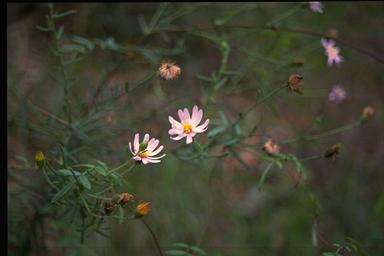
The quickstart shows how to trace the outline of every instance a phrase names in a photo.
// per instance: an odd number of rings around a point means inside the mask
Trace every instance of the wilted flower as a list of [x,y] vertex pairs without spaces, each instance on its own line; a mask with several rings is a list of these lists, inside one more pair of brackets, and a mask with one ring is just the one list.
[[339,85],[335,85],[332,89],[328,96],[329,101],[340,102],[344,100],[347,96],[347,94],[345,90]]
[[372,115],[373,117],[375,111],[374,110],[371,106],[366,106],[363,110],[361,118],[364,122],[365,121],[371,118],[372,118]]
[[168,117],[172,127],[168,132],[172,136],[177,135],[174,137],[169,137],[173,140],[179,140],[186,137],[186,143],[188,144],[192,143],[194,136],[198,133],[204,132],[208,129],[209,119],[207,119],[202,125],[198,125],[202,119],[203,115],[203,110],[194,105],[192,112],[192,117],[187,108],[181,109],[178,110],[178,114],[180,122],[176,121],[173,117],[170,116]]
[[334,61],[336,64],[340,64],[343,60],[343,58],[340,54],[340,50],[339,48],[335,46],[335,41],[331,39],[327,40],[323,38],[321,39],[321,43],[325,50],[325,54],[327,55],[328,59],[328,65],[331,66]]
[[139,203],[136,207],[136,215],[135,217],[137,218],[142,217],[148,214],[150,210],[150,202],[143,202]]
[[280,147],[270,138],[268,138],[268,139],[265,143],[263,147],[263,150],[269,154],[271,155],[280,153]]
[[117,204],[120,204],[121,205],[133,199],[133,195],[132,195],[128,193],[123,193],[121,194],[120,195],[118,201],[117,199]]
[[133,159],[144,164],[151,163],[159,163],[161,158],[165,156],[166,154],[156,157],[155,156],[161,152],[164,147],[163,146],[157,147],[159,144],[159,140],[153,138],[149,140],[150,137],[149,134],[145,134],[143,141],[139,144],[139,133],[136,133],[134,138],[133,147],[132,149],[132,145],[130,141],[129,143],[129,148],[131,152],[134,156]]
[[323,6],[321,2],[317,1],[311,1],[310,3],[309,1],[310,9],[314,12],[323,13]]
[[41,151],[37,151],[35,154],[35,161],[38,167],[41,168],[44,166],[45,158],[45,156],[43,152]]
[[297,93],[302,94],[302,93],[299,89],[301,85],[301,82],[303,78],[301,75],[295,74],[291,74],[288,79],[288,87],[291,91],[295,91]]
[[176,78],[180,75],[181,71],[180,67],[177,65],[172,61],[164,61],[164,62],[160,64],[158,71],[160,76],[164,79],[168,80],[172,80]]
[[104,211],[106,215],[110,215],[113,211],[114,208],[116,204],[112,202],[105,202],[104,205]]
[[339,144],[334,144],[336,145],[332,145],[329,149],[328,148],[324,154],[324,157],[327,158],[332,158],[333,161],[335,159],[338,154],[339,156],[341,145]]

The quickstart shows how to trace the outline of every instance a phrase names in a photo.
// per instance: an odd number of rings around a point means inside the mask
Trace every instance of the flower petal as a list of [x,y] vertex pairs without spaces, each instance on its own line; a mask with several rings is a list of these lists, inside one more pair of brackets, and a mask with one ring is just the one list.
[[142,163],[145,164],[149,163],[149,159],[145,158],[142,158]]
[[153,159],[160,159],[164,157],[165,156],[167,155],[165,154],[162,155],[157,157],[149,157],[147,158],[152,160]]
[[170,139],[175,140],[179,140],[185,137],[186,136],[188,136],[184,133],[181,134],[175,137],[170,137]]
[[129,142],[129,146],[130,152],[134,155],[137,153],[135,152],[134,152],[132,148],[132,144],[133,143]]
[[177,113],[178,113],[179,118],[181,122],[184,122],[186,119],[186,117],[182,109],[179,109]]
[[144,137],[143,142],[144,143],[148,142],[149,138],[150,137],[148,133],[146,133]]
[[188,135],[187,134],[186,144],[189,144],[193,142],[193,140],[192,136]]
[[148,143],[147,151],[150,153],[151,152],[158,146],[159,142],[159,140],[155,139],[154,139],[149,142],[151,143]]
[[183,125],[179,122],[175,120],[172,116],[170,116],[168,117],[170,124],[171,122],[172,128],[174,128],[183,129]]
[[193,131],[196,133],[201,133],[207,130],[208,129],[208,125],[210,120],[208,118],[203,124],[194,128]]
[[159,147],[155,150],[150,153],[149,152],[149,157],[152,157],[156,155],[161,152],[164,147],[165,146],[161,146]]
[[139,133],[136,133],[134,137],[134,145],[133,143],[134,147],[134,151],[137,152],[138,152],[139,148]]
[[197,126],[200,122],[202,118],[203,114],[203,110],[201,108],[200,111],[196,105],[193,108],[192,112],[191,123],[192,125]]
[[184,108],[184,114],[185,120],[190,120],[191,119],[190,114],[187,108]]

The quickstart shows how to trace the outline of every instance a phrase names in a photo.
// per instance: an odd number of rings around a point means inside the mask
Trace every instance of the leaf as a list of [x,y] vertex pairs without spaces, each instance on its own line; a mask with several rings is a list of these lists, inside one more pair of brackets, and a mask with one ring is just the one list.
[[174,249],[166,251],[166,255],[171,256],[193,256],[193,255],[184,251],[179,250],[175,250]]
[[94,49],[95,45],[96,44],[91,41],[83,37],[79,36],[73,36],[72,38],[72,42],[73,40],[74,42],[82,45],[87,47],[89,51],[92,51]]
[[189,245],[188,245],[184,243],[175,243],[171,245],[174,247],[189,248]]
[[68,170],[69,169],[60,169],[56,171],[59,175],[64,176],[73,176],[73,175],[77,176],[81,176],[82,174],[80,172]]
[[96,166],[94,169],[94,170],[103,176],[107,176],[108,173],[107,172],[105,169],[99,166]]
[[84,174],[80,176],[79,175],[79,179],[80,183],[84,186],[83,187],[89,190],[91,189],[91,184],[86,176]]
[[71,10],[58,14],[54,14],[53,17],[54,19],[63,18],[63,17],[77,13],[76,10]]
[[190,249],[195,252],[199,255],[207,256],[207,253],[203,251],[203,250],[196,246],[191,246]]
[[74,44],[67,44],[62,46],[61,45],[60,51],[64,53],[69,52],[76,52],[85,53],[86,51],[86,49],[82,46]]
[[48,32],[52,30],[48,28],[47,28],[37,25],[36,28],[37,29],[44,32]]
[[333,252],[326,252],[321,255],[326,256],[336,256],[339,255]]
[[51,203],[53,203],[59,200],[60,199],[67,193],[71,190],[73,189],[74,185],[73,183],[69,183],[66,185],[60,190],[55,194],[51,200]]
[[210,130],[207,135],[209,137],[213,137],[222,132],[225,131],[226,127],[222,126],[218,126],[220,127],[216,127]]
[[262,188],[265,181],[267,175],[271,168],[273,164],[274,163],[269,163],[265,169],[263,171],[262,175],[258,184],[258,188],[260,192]]
[[61,37],[64,31],[64,25],[61,25],[57,32],[55,36],[58,41]]

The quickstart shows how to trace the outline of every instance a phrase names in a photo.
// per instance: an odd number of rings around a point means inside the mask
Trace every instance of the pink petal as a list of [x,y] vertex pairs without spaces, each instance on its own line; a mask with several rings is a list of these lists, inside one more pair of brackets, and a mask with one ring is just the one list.
[[151,163],[159,163],[162,161],[158,160],[154,160],[148,159],[148,162]]
[[170,124],[171,122],[172,128],[174,128],[183,129],[183,125],[174,119],[174,118],[170,116],[168,117]]
[[149,159],[145,158],[143,158],[142,161],[143,164],[145,164],[149,163]]
[[184,108],[184,112],[185,120],[188,120],[186,119],[190,120],[191,119],[190,114],[187,108]]
[[134,156],[133,159],[137,161],[141,161],[143,159],[139,156]]
[[203,124],[194,128],[193,131],[197,133],[201,133],[207,130],[208,129],[209,119],[207,119]]
[[148,142],[149,138],[150,137],[148,133],[146,133],[143,140],[144,143]]
[[193,142],[192,136],[187,135],[186,144],[189,144]]
[[179,140],[185,137],[186,135],[187,137],[187,135],[183,133],[184,134],[181,134],[175,137],[170,137],[170,139],[175,140]]
[[137,152],[139,151],[139,133],[136,133],[134,139],[134,151]]
[[159,144],[159,140],[155,139],[150,145],[149,143],[147,148],[148,152],[152,152],[158,145]]
[[191,124],[195,126],[199,124],[202,118],[203,114],[203,110],[201,108],[200,111],[196,105],[193,108],[191,122],[192,120]]
[[157,157],[148,157],[148,159],[154,160],[163,158],[163,157],[167,155],[165,154],[162,155]]
[[186,117],[182,109],[179,109],[178,111],[178,115],[181,122],[184,122],[186,118]]
[[150,153],[149,152],[149,157],[155,156],[156,155],[161,152],[164,147],[165,146],[160,146],[160,147]]
[[183,130],[175,128],[174,128],[172,129],[171,129],[168,131],[169,135],[178,135],[184,132],[183,131]]
[[129,143],[129,147],[130,151],[133,155],[137,154],[132,150],[132,145],[130,141]]

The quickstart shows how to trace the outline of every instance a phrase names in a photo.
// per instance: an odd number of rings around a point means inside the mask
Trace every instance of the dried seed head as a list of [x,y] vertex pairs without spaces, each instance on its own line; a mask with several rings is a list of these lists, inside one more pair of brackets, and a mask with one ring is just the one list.
[[303,78],[303,76],[296,74],[291,74],[288,79],[288,88],[292,91],[294,91],[300,94],[302,94],[300,90],[299,89],[301,85],[302,84],[300,84]]
[[110,215],[113,211],[114,208],[116,204],[112,202],[105,202],[104,207],[104,211],[106,215]]
[[270,137],[265,143],[263,147],[263,150],[267,153],[271,155],[280,153],[280,148]]
[[338,142],[338,144],[333,145],[328,149],[325,151],[324,156],[326,158],[332,158],[332,160],[335,160],[336,156],[339,155],[341,146]]
[[128,193],[122,193],[117,201],[117,204],[123,205],[125,203],[133,199],[133,195],[132,195]]
[[148,214],[150,210],[150,202],[143,202],[139,203],[136,207],[136,213],[135,217],[138,218],[142,217]]
[[43,152],[41,151],[37,151],[35,154],[35,161],[38,167],[41,168],[44,166],[45,158],[45,156]]
[[370,106],[366,106],[363,110],[362,115],[361,117],[362,121],[366,121],[372,118],[374,114],[374,108],[373,108]]
[[163,61],[165,62],[161,63],[158,70],[159,74],[163,79],[167,80],[171,80],[175,79],[180,76],[181,71],[180,67],[173,61]]

